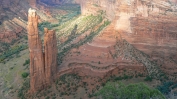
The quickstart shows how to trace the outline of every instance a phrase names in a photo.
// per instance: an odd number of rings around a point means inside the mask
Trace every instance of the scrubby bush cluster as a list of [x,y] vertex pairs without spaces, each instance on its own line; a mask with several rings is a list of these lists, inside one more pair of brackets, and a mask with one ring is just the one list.
[[146,85],[142,83],[132,84],[126,85],[122,83],[115,83],[117,82],[111,83],[109,82],[95,95],[103,97],[101,98],[104,99],[165,99],[165,98],[161,92],[156,89],[152,89],[150,88]]
[[15,46],[6,51],[2,54],[0,56],[0,62],[2,62],[7,58],[13,55],[14,54],[20,53],[20,51],[21,51],[28,48],[28,46],[26,45],[19,45]]

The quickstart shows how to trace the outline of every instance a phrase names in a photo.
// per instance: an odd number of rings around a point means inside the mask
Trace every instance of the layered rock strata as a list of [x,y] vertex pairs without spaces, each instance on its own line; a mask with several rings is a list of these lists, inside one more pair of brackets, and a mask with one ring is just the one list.
[[30,83],[31,91],[34,92],[34,91],[42,89],[49,85],[52,81],[53,78],[55,74],[56,66],[57,62],[56,60],[57,56],[56,41],[55,32],[51,30],[52,31],[45,29],[44,48],[44,53],[43,51],[42,42],[38,33],[38,15],[37,15],[35,10],[31,9],[29,9],[28,20],[28,27],[27,25],[28,33],[28,37],[30,56]]
[[123,13],[125,13],[129,15],[131,17],[136,17],[134,16],[139,15],[144,17],[148,17],[148,15],[152,13],[154,14],[165,13],[168,11],[176,11],[175,0],[172,0],[167,2],[167,0],[84,0],[86,1],[80,0],[76,0],[77,2],[81,4],[81,11],[83,15],[92,14],[96,13],[101,10],[105,11],[105,12],[107,16],[110,20],[114,20],[115,18],[119,16]]
[[12,20],[4,21],[2,25],[2,27],[0,27],[0,41],[3,42],[10,43],[14,40],[17,40],[21,37],[25,35],[26,29],[26,23],[21,20],[17,18],[15,18]]
[[20,39],[20,38],[25,36],[26,30],[26,24],[25,20],[27,20],[27,13],[29,6],[27,0],[23,0],[23,2],[19,0],[1,0],[0,5],[0,14],[1,12],[0,17],[0,42],[12,43],[12,41],[16,41]]
[[[112,27],[109,26],[101,35],[103,37],[95,38],[92,43],[88,43],[80,47],[76,52],[72,52],[65,57],[64,61],[60,67],[63,68],[69,67],[68,66],[73,63],[76,64],[75,67],[80,63],[89,63],[88,67],[100,68],[99,69],[100,72],[102,68],[98,67],[101,63],[108,71],[107,65],[111,61],[110,63],[116,63],[116,61],[112,59],[107,47],[109,47],[113,56],[118,53],[122,60],[118,61],[121,62],[127,63],[129,62],[124,62],[125,58],[127,60],[137,61],[138,64],[136,64],[133,66],[138,66],[138,68],[143,65],[137,65],[139,64],[143,64],[149,74],[158,78],[163,72],[167,72],[171,75],[176,73],[174,72],[169,72],[165,68],[171,69],[175,69],[176,72],[176,66],[177,66],[176,62],[177,58],[175,57],[177,47],[176,42],[177,42],[176,37],[177,29],[175,28],[177,19],[176,18],[177,11],[175,3],[175,0],[167,1],[169,0],[84,0],[86,1],[80,0],[75,0],[81,4],[82,15],[98,14],[99,10],[103,14],[105,14],[108,19],[112,20]],[[121,35],[124,42],[122,43],[123,47],[120,46],[116,48],[117,52],[110,47],[115,44],[111,44],[111,40],[115,40],[115,38],[108,38],[111,37],[115,37],[114,30],[118,31]],[[173,65],[169,68],[168,64],[172,64],[173,61]],[[171,63],[170,63],[168,58],[172,58]],[[110,31],[106,31],[109,27]],[[128,64],[127,67],[132,65]],[[125,67],[126,65],[122,65]],[[100,50],[97,52],[95,51]],[[101,55],[96,55],[99,54]]]

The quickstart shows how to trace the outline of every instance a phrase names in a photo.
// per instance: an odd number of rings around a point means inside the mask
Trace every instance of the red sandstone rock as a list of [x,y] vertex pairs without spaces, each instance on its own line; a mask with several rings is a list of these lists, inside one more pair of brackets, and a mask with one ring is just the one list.
[[52,80],[52,78],[55,74],[57,71],[57,59],[56,61],[57,57],[57,42],[55,34],[55,31],[51,30],[49,30],[46,28],[43,30],[45,31],[44,44],[45,60],[45,71],[47,83],[48,83],[50,84]]
[[39,18],[36,13],[35,10],[29,9],[28,20],[28,27],[27,25],[28,33],[29,48],[30,54],[30,85],[31,91],[36,91],[36,90],[44,88],[45,84],[45,80],[44,65],[44,57],[42,47],[42,43],[40,37],[38,33],[38,18]]
[[53,80],[54,75],[55,76],[57,68],[57,42],[55,34],[55,31],[46,29],[45,28],[44,46],[44,51],[43,53],[42,42],[38,33],[38,15],[37,15],[35,10],[31,9],[29,9],[28,22],[28,27],[27,25],[28,33],[29,46],[30,54],[30,81],[31,91],[34,92],[34,91],[42,89],[49,85]]
[[16,20],[12,21],[14,20],[4,21],[2,27],[0,29],[0,41],[5,42],[11,43],[11,41],[16,40],[20,38],[20,36],[23,36],[24,29],[26,25],[24,22],[23,24],[24,28],[21,27],[21,25],[20,27],[18,23],[22,23],[22,22],[17,19]]

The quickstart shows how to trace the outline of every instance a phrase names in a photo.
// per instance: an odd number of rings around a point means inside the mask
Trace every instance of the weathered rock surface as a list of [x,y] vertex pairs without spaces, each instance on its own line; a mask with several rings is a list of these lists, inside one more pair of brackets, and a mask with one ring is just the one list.
[[[89,69],[99,74],[99,72],[108,72],[116,68],[116,66],[119,68],[123,67],[127,69],[132,68],[136,69],[146,67],[146,71],[151,75],[158,77],[164,72],[171,75],[172,78],[168,77],[174,80],[173,76],[177,70],[176,68],[177,64],[176,63],[177,59],[175,55],[177,51],[176,42],[177,42],[176,37],[176,20],[177,22],[176,15],[176,10],[175,1],[171,2],[164,0],[111,0],[113,1],[107,0],[85,0],[87,1],[79,0],[76,1],[81,4],[82,15],[93,14],[97,14],[99,10],[103,10],[104,15],[104,11],[108,19],[112,20],[112,26],[107,27],[103,32],[100,37],[94,39],[92,43],[88,43],[75,50],[70,52],[64,59],[60,67],[64,71],[60,71],[59,75],[72,71],[72,68],[79,68],[81,67]],[[114,31],[118,31],[122,37],[124,42],[121,43],[114,47],[116,34],[114,32]],[[118,54],[118,55],[115,59],[112,57]],[[168,67],[170,63],[172,66]],[[170,57],[172,60],[167,59]],[[84,73],[88,73],[86,70]],[[163,72],[160,71],[163,70]]]
[[28,27],[27,25],[28,33],[29,48],[30,54],[30,83],[31,91],[34,92],[34,91],[42,89],[49,85],[53,80],[53,78],[55,75],[57,68],[57,45],[56,47],[57,43],[55,33],[55,31],[46,29],[45,28],[44,46],[44,53],[43,51],[42,42],[38,33],[38,21],[39,17],[34,9],[29,9],[28,20]]
[[0,3],[0,14],[1,12],[0,17],[0,41],[2,42],[6,42],[10,43],[14,40],[16,40],[20,39],[20,37],[24,36],[26,31],[26,22],[23,20],[27,20],[27,11],[29,7],[28,2],[27,4],[27,0],[23,0],[23,2],[22,2],[19,0],[2,0]]
[[38,33],[38,17],[35,11],[36,10],[29,9],[28,20],[28,27],[27,25],[28,33],[29,50],[30,52],[30,85],[31,91],[35,91],[41,89],[43,89],[46,83],[45,81],[44,62],[44,56],[42,46],[42,42]]
[[[176,56],[177,42],[176,35],[177,31],[176,28],[177,24],[176,23],[177,19],[176,17],[177,11],[176,0],[122,0],[88,0],[84,1],[82,0],[78,1],[81,5],[82,10],[82,14],[84,15],[97,13],[100,9],[104,11],[106,14],[107,18],[108,18],[114,22],[115,22],[114,27],[111,29],[118,31],[122,36],[122,38],[139,50],[145,53],[150,56],[151,61],[156,61],[158,66],[164,71],[172,76],[177,74],[175,74],[177,64],[176,63],[177,59]],[[146,61],[144,65],[148,66],[150,62]],[[170,67],[171,72],[169,72],[169,64],[170,64],[174,65]],[[140,60],[143,62],[143,59]],[[171,59],[171,63],[169,62]]]
[[134,17],[136,15],[140,15],[146,17],[151,13],[156,13],[165,12],[167,10],[176,10],[176,6],[173,5],[175,1],[176,0],[172,0],[172,2],[168,2],[165,0],[84,0],[86,1],[80,0],[76,0],[77,2],[81,4],[82,15],[83,14],[91,14],[95,13],[95,12],[100,10],[100,9],[106,12],[108,18],[113,20],[114,18],[118,16],[123,12],[127,13],[128,14],[132,16],[130,17]]
[[41,13],[40,16],[42,16],[40,20],[44,20],[51,19],[47,17],[51,17],[50,10],[44,5],[39,2],[39,0],[22,0],[24,1],[16,0],[2,0],[2,2],[0,2],[0,14],[0,41],[3,42],[10,43],[15,40],[19,40],[21,36],[22,37],[26,36],[26,30],[27,22],[26,24],[27,18],[27,13],[29,8],[31,7],[37,9]]
[[14,18],[14,19],[6,21],[3,22],[1,27],[0,28],[0,41],[3,42],[11,43],[14,39],[15,40],[21,39],[19,38],[25,35],[26,27],[26,23],[21,20],[17,18]]
[[0,14],[1,12],[0,16],[0,20],[1,22],[5,20],[13,19],[15,17],[19,17],[25,20],[27,20],[27,12],[29,8],[29,6],[27,0],[23,0],[23,2],[19,0],[2,0],[0,3]]
[[44,29],[45,35],[44,40],[44,44],[45,60],[45,71],[47,83],[48,83],[50,84],[57,71],[57,42],[55,34],[55,31],[51,30],[49,30],[46,28]]

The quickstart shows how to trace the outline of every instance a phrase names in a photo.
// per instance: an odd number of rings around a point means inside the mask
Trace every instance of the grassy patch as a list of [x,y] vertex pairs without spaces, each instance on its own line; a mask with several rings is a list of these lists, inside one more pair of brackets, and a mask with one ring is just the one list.
[[3,62],[6,58],[10,57],[14,54],[20,53],[20,51],[21,51],[28,48],[28,46],[26,45],[19,45],[15,46],[6,51],[2,54],[0,56],[0,62]]

